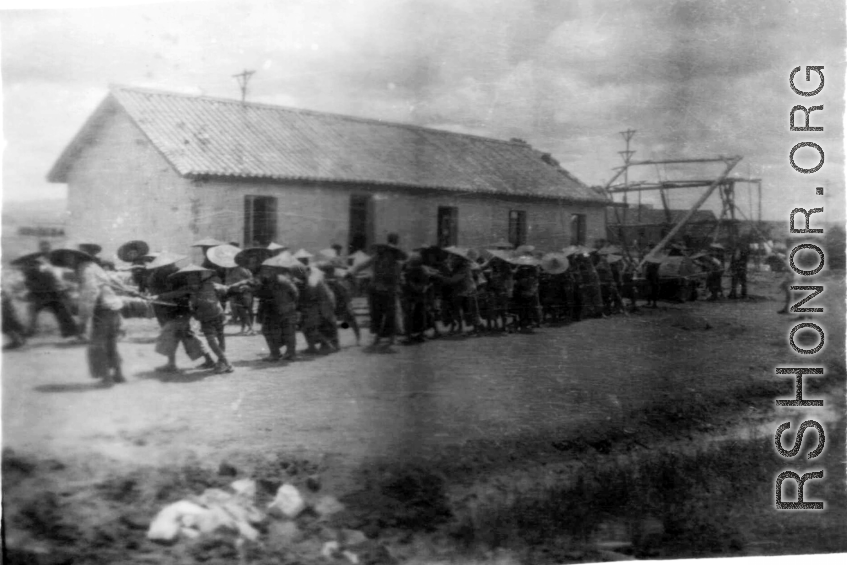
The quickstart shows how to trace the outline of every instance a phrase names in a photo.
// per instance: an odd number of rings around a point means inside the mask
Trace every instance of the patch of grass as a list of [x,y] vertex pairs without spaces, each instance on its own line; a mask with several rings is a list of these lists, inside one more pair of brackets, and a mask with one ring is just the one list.
[[447,482],[442,475],[423,465],[411,464],[391,465],[381,469],[364,470],[362,480],[364,488],[357,492],[349,494],[340,500],[352,510],[351,515],[344,518],[344,526],[354,528],[394,528],[412,531],[432,531],[452,518],[453,514],[447,494]]
[[[845,551],[847,544],[841,530],[847,514],[847,499],[841,478],[845,436],[843,426],[828,432],[827,460],[809,464],[816,469],[825,468],[829,481],[809,487],[808,500],[826,499],[829,509],[826,513],[777,511],[774,507],[773,487],[776,474],[789,468],[812,469],[802,461],[788,461],[778,456],[771,442],[758,438],[726,442],[683,453],[667,451],[610,459],[603,467],[583,468],[569,484],[530,492],[516,492],[494,495],[460,514],[453,534],[468,550],[485,551],[502,547],[525,555],[530,562],[544,561],[536,548],[553,546],[590,549],[596,541],[618,541],[633,556],[669,558],[740,555],[750,543],[766,540],[774,553]],[[607,539],[610,524],[622,525],[615,539]],[[786,498],[794,496],[789,485]]]

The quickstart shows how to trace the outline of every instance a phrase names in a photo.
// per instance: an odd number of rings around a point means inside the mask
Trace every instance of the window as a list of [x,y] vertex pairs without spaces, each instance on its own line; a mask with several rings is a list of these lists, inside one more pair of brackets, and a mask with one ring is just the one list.
[[586,237],[586,218],[585,214],[571,214],[571,245],[585,245]]
[[450,207],[440,206],[438,209],[438,230],[437,232],[438,246],[443,247],[453,246],[457,245],[458,239],[458,207]]
[[277,202],[276,197],[254,196],[247,195],[244,201],[244,247],[257,246],[266,246],[276,238]]
[[350,196],[348,247],[350,253],[361,250],[366,250],[373,240],[372,233],[372,197],[369,195],[359,195],[355,194]]
[[512,210],[509,213],[508,236],[508,242],[517,247],[526,244],[527,229],[526,211]]

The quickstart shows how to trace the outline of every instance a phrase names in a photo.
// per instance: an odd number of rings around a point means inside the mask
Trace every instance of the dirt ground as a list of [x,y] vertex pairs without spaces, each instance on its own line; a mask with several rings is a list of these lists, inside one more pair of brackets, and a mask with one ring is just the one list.
[[[127,320],[127,334],[120,346],[128,383],[101,389],[87,375],[84,346],[64,343],[49,333],[3,355],[4,512],[7,537],[35,562],[71,562],[82,553],[61,553],[62,537],[44,532],[64,523],[61,514],[70,507],[77,522],[96,532],[108,520],[120,520],[127,527],[87,546],[86,560],[121,550],[122,561],[195,562],[209,559],[209,555],[166,553],[144,540],[144,528],[160,505],[220,480],[222,461],[246,476],[284,461],[285,475],[320,474],[322,491],[343,497],[362,489],[363,470],[436,462],[450,479],[448,491],[456,484],[470,485],[516,466],[531,474],[538,464],[568,466],[584,456],[572,447],[589,443],[591,453],[604,453],[617,438],[638,438],[640,445],[678,440],[672,429],[644,428],[644,418],[661,406],[688,405],[773,384],[788,397],[793,383],[774,375],[775,365],[797,363],[786,338],[795,316],[778,316],[777,274],[753,273],[750,300],[661,304],[658,309],[537,330],[533,335],[460,336],[373,352],[355,345],[350,330],[342,330],[342,351],[333,355],[308,357],[292,363],[266,363],[263,338],[234,335],[237,327],[228,325],[227,353],[237,372],[225,375],[194,369],[186,357],[177,358],[184,370],[179,375],[163,375],[152,370],[165,360],[152,350],[157,328],[152,320]],[[823,365],[844,368],[844,277],[833,277],[827,287],[827,342]],[[155,495],[113,495],[114,482],[131,476],[133,485],[159,489]],[[56,516],[32,518],[31,505],[52,492],[46,504]],[[718,424],[703,416],[693,434],[713,434]],[[747,401],[748,409],[770,408],[772,399]],[[196,469],[202,481],[187,480],[185,469]],[[774,426],[767,423],[761,437],[772,436]],[[679,428],[692,427],[682,413]],[[571,560],[590,559],[582,553]]]

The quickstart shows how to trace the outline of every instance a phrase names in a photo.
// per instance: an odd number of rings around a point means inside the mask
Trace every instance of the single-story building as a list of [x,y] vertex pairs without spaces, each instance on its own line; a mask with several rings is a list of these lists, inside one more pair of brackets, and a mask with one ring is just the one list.
[[249,102],[114,86],[50,170],[48,181],[68,184],[69,215],[67,229],[69,239],[100,242],[106,257],[128,239],[148,240],[152,249],[185,252],[193,241],[206,236],[243,245],[265,245],[271,241],[315,251],[337,243],[353,251],[384,241],[388,233],[397,232],[405,249],[429,244],[483,246],[501,239],[551,250],[577,243],[590,243],[605,237],[605,196],[576,179],[550,156],[519,140],[505,141],[415,126]]

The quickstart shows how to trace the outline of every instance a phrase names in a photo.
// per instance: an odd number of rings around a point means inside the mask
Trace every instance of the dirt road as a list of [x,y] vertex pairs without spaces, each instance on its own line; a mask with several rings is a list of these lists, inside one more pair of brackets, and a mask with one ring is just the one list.
[[230,336],[227,347],[237,372],[225,376],[193,369],[170,377],[151,370],[164,360],[152,350],[156,324],[148,320],[129,320],[127,337],[120,345],[129,383],[108,389],[99,388],[86,374],[84,345],[56,345],[56,337],[44,337],[21,350],[9,352],[3,358],[3,416],[5,446],[45,454],[100,452],[114,457],[147,462],[170,461],[181,451],[202,455],[233,450],[300,450],[311,455],[329,454],[351,462],[373,456],[397,457],[481,438],[496,440],[547,431],[566,435],[620,417],[666,394],[705,392],[745,385],[752,379],[773,379],[774,357],[787,352],[785,319],[775,314],[777,303],[758,300],[669,305],[630,316],[590,320],[568,326],[538,330],[534,335],[520,335],[449,338],[372,353],[354,345],[350,331],[343,331],[342,352],[286,364],[266,364],[262,337]]
[[[342,332],[342,352],[286,364],[268,364],[262,337],[229,336],[227,352],[237,371],[226,376],[189,368],[178,375],[163,375],[152,370],[165,360],[153,351],[157,325],[151,320],[130,320],[120,348],[129,382],[105,390],[88,377],[84,346],[68,344],[49,334],[3,356],[3,427],[5,508],[15,520],[6,541],[22,555],[52,562],[233,562],[232,542],[207,547],[203,541],[164,548],[144,539],[147,524],[163,504],[232,480],[217,467],[223,462],[234,463],[240,476],[270,477],[265,496],[271,496],[280,480],[303,480],[304,474],[319,473],[324,490],[342,498],[355,511],[338,523],[346,527],[368,527],[382,549],[451,556],[458,548],[429,533],[422,545],[409,544],[409,531],[428,532],[438,515],[475,515],[462,502],[478,495],[497,524],[478,523],[473,527],[491,547],[516,531],[514,524],[498,535],[499,516],[511,516],[516,480],[533,490],[547,483],[561,489],[580,466],[612,465],[634,444],[668,464],[680,462],[655,450],[675,443],[690,450],[723,437],[734,443],[737,431],[756,435],[746,441],[767,451],[749,456],[744,465],[773,458],[769,442],[774,396],[791,396],[793,381],[774,376],[774,366],[794,361],[786,337],[797,316],[777,315],[777,276],[761,273],[753,276],[751,300],[662,304],[659,309],[537,330],[533,335],[454,337],[372,352],[354,345],[350,332]],[[710,511],[694,515],[682,533],[667,532],[667,557],[689,555],[690,540],[701,542],[703,554],[761,552],[768,537],[755,529],[759,517],[748,523]],[[844,305],[838,300],[827,300],[827,332],[831,336],[820,362],[843,374]],[[304,540],[285,549],[292,562],[319,562],[326,529],[318,524],[304,524]],[[382,484],[393,484],[393,468],[422,460],[444,480],[414,479],[401,485],[402,500],[386,497]],[[593,560],[600,554],[561,548],[541,561]],[[715,460],[719,473],[730,473],[737,454],[733,447]],[[831,298],[844,296],[844,278],[833,277],[826,289]],[[749,410],[759,418],[733,418],[732,429],[720,430],[722,417]],[[709,527],[725,523],[733,530],[716,529],[708,540],[699,533],[710,516]],[[578,517],[579,504],[560,518],[575,519],[574,531],[589,523]],[[588,432],[598,434],[605,443],[581,443]],[[585,508],[593,508],[609,484],[595,492]],[[550,521],[528,522],[528,536]],[[751,479],[755,485],[767,483],[773,469],[763,466],[767,480]],[[765,509],[772,495],[769,489],[758,502]],[[265,556],[277,563],[281,555],[266,548]],[[660,522],[679,522],[676,509]],[[541,562],[530,545],[527,562]],[[453,531],[464,531],[454,516]],[[418,488],[428,504],[419,506]]]

